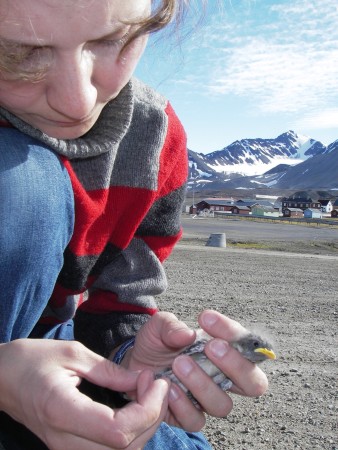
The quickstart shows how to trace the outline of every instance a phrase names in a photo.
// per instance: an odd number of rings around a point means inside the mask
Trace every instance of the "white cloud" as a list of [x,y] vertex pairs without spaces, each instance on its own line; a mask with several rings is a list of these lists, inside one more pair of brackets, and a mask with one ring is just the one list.
[[322,111],[317,111],[306,115],[301,119],[296,122],[297,128],[310,129],[337,129],[338,123],[338,108],[333,108]]
[[200,87],[204,85],[208,92],[217,95],[235,95],[247,98],[251,105],[265,113],[313,111],[325,108],[337,101],[338,95],[338,4],[335,0],[290,0],[282,2],[278,0],[255,0],[243,15],[226,12],[220,21],[217,15],[201,35],[196,35],[190,44],[190,53],[186,62],[189,67],[189,58],[201,58],[200,65],[195,71],[194,77],[191,82]]

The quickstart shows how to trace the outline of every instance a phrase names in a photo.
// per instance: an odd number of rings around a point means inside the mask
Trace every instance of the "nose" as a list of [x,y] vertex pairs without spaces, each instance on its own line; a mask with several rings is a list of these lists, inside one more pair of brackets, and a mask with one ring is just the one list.
[[87,117],[93,109],[97,100],[97,89],[93,83],[94,60],[90,56],[83,53],[73,55],[62,55],[54,61],[54,68],[48,76],[47,93],[46,93],[48,105],[55,111],[73,120],[80,120]]

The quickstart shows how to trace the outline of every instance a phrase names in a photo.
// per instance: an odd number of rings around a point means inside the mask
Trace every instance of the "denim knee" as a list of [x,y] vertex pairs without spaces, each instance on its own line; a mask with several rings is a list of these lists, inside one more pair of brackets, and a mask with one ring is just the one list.
[[55,153],[35,139],[29,137],[14,129],[4,129],[0,130],[0,252],[1,256],[0,279],[0,342],[27,336],[40,316],[52,292],[55,282],[63,263],[63,253],[72,234],[74,218],[74,202],[71,184],[66,170]]
[[202,433],[191,433],[187,432],[182,429],[162,423],[153,437],[148,441],[143,450],[161,450],[166,448],[173,450],[212,450],[212,448]]

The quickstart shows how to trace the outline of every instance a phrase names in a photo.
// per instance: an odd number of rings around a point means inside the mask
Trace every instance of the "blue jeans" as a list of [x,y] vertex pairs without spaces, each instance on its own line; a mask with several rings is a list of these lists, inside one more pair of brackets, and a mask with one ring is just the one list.
[[[0,298],[0,343],[20,338],[33,337],[70,340],[74,339],[72,321],[53,327],[42,325],[36,325],[50,297],[63,263],[63,253],[72,235],[74,220],[74,204],[73,193],[68,174],[55,153],[38,141],[10,128],[0,128]],[[146,445],[145,450],[172,449],[207,450],[211,448],[201,433],[189,433],[163,423],[154,436]],[[47,449],[34,435],[3,413],[0,413],[0,449],[12,450]]]
[[54,285],[63,263],[63,252],[72,234],[74,214],[74,203],[72,189],[68,175],[58,158],[53,152],[39,145],[37,141],[13,129],[0,128],[0,250],[1,259],[0,280],[0,342],[7,342],[15,339],[28,337],[44,309],[53,290]]

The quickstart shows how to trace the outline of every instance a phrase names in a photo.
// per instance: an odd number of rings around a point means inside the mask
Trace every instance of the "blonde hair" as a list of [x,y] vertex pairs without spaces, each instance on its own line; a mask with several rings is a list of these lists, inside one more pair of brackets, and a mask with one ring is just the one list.
[[142,21],[138,22],[139,27],[137,29],[133,34],[130,39],[126,44],[127,45],[132,40],[144,34],[148,34],[156,32],[161,30],[166,27],[170,24],[174,24],[177,26],[181,23],[184,16],[189,6],[190,0],[161,0],[158,6],[152,13],[149,17]]
[[[122,47],[121,52],[132,42],[139,37],[145,34],[150,34],[162,30],[170,24],[179,27],[188,9],[191,0],[152,0],[153,8],[149,17],[130,23],[135,26],[134,30],[130,35]],[[0,39],[0,74],[23,80],[38,81],[42,79],[44,75],[44,67],[37,71],[32,69],[23,71],[18,70],[18,66],[25,58],[30,49],[22,45],[19,52],[15,43],[5,41]]]

